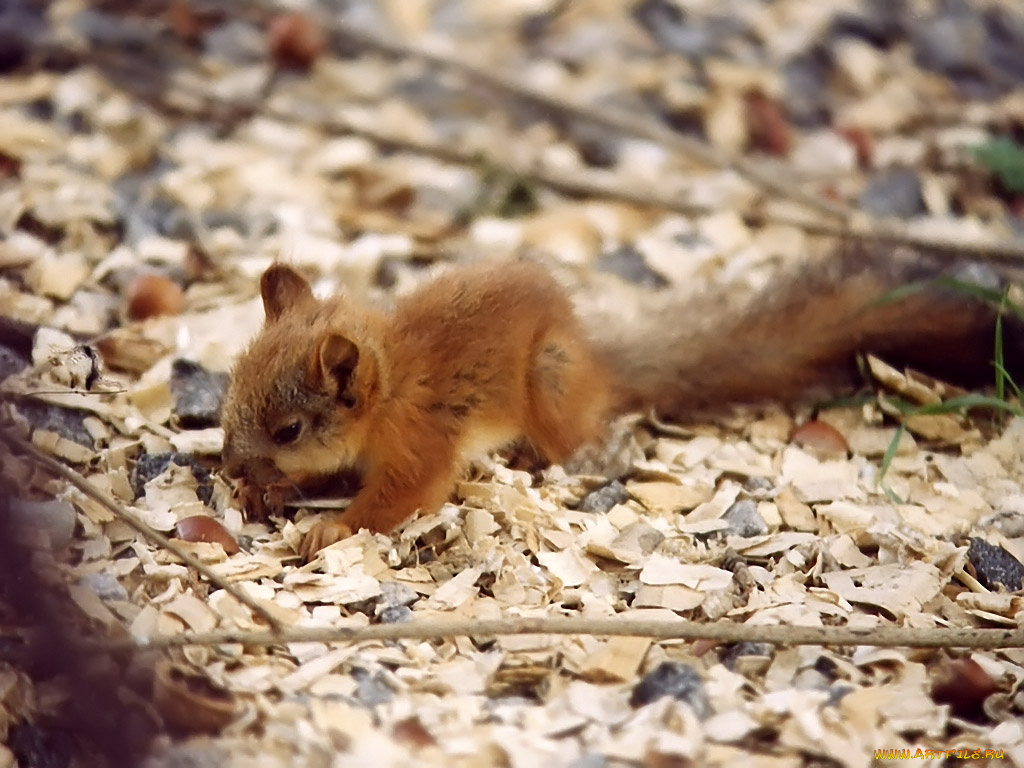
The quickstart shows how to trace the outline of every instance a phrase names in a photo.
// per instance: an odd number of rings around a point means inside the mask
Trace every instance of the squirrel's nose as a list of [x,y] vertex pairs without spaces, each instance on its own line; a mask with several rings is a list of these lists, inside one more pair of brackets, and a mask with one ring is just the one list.
[[272,483],[280,479],[281,474],[274,463],[270,460],[265,458],[254,458],[244,459],[226,448],[222,453],[222,473],[229,478],[236,480],[244,480],[257,484],[264,485]]

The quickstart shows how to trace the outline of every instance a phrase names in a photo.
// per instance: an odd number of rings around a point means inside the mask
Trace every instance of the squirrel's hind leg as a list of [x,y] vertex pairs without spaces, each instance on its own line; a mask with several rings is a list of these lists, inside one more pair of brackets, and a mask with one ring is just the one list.
[[524,430],[525,437],[546,461],[563,462],[583,445],[599,440],[603,434],[611,400],[609,380],[580,334],[569,332],[548,332],[538,340],[527,376],[527,395]]

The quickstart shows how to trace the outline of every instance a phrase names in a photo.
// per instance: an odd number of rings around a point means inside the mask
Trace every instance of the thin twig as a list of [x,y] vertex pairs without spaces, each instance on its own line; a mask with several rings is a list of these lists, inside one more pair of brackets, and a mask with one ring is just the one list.
[[875,627],[867,628],[736,624],[727,622],[701,623],[685,620],[662,620],[640,619],[619,616],[607,618],[552,617],[532,618],[517,617],[491,620],[463,619],[419,619],[397,624],[380,624],[354,628],[329,627],[289,629],[279,633],[232,631],[175,635],[114,642],[115,646],[138,646],[160,649],[193,645],[215,645],[237,643],[253,646],[264,646],[295,642],[355,642],[409,639],[432,640],[462,636],[483,636],[535,634],[651,637],[664,640],[713,640],[721,643],[758,642],[789,646],[796,645],[998,649],[1024,647],[1024,629],[930,628]]
[[[619,179],[611,179],[583,169],[554,171],[477,151],[461,149],[450,144],[400,136],[335,115],[311,120],[326,132],[357,135],[381,145],[430,156],[452,163],[487,166],[528,182],[544,186],[569,195],[615,200],[641,207],[657,208],[688,216],[705,216],[721,212],[720,208],[689,203],[671,194],[659,192],[649,187],[643,190],[631,189]],[[940,256],[972,259],[1020,267],[1024,262],[1024,242],[1011,240],[991,242],[969,242],[921,235],[896,222],[880,221],[858,216],[842,222],[784,215],[763,211],[738,211],[740,218],[750,226],[779,225],[790,226],[812,234],[854,241],[868,241],[891,245],[902,245],[929,251]],[[282,121],[295,121],[294,113],[268,106],[264,113]]]
[[30,443],[0,428],[0,438],[12,448],[23,451],[48,472],[66,481],[109,511],[154,544],[170,552],[203,576],[216,587],[222,589],[262,618],[275,630],[269,636],[282,629],[281,623],[264,607],[215,572],[197,558],[170,539],[154,529],[87,481],[82,475],[43,453]]
[[338,20],[323,18],[322,22],[331,30],[363,46],[394,57],[419,60],[431,66],[456,72],[477,83],[538,105],[549,111],[619,132],[649,139],[709,166],[732,169],[760,187],[842,220],[848,219],[854,213],[850,208],[805,191],[791,181],[780,177],[777,171],[765,171],[744,158],[730,156],[700,141],[677,133],[666,126],[646,119],[605,110],[599,111],[565,98],[554,98],[549,93],[527,86],[519,79],[490,70],[482,66],[413,45],[386,38],[369,30]]
[[[374,126],[335,115],[328,117],[303,116],[306,125],[314,124],[326,132],[361,136],[377,144],[432,157],[455,164],[485,166],[568,195],[615,200],[642,207],[656,208],[688,216],[704,216],[720,212],[721,208],[691,203],[651,187],[632,189],[621,179],[583,169],[547,170],[531,162],[515,162],[506,156],[498,157],[479,150],[462,149],[451,143],[434,142],[386,132]],[[965,258],[1019,267],[1024,263],[1024,242],[1006,239],[994,242],[971,242],[927,236],[916,233],[900,222],[875,220],[863,214],[845,216],[842,221],[824,220],[760,211],[736,211],[743,221],[752,227],[770,224],[790,226],[812,234],[854,241],[866,241],[925,249],[938,256]],[[243,120],[259,111],[283,122],[294,123],[299,119],[294,112],[253,101],[237,104],[211,100],[207,94],[182,84],[176,84],[202,105],[192,109],[169,104],[163,93],[147,92],[145,96],[151,104],[168,112],[206,118],[218,122]],[[93,55],[108,66],[114,66],[120,61],[114,53],[97,52]],[[133,69],[150,70],[144,63],[133,62]],[[271,85],[272,79],[260,90],[263,98]],[[670,133],[676,141],[683,138]],[[402,48],[395,46],[394,55]]]

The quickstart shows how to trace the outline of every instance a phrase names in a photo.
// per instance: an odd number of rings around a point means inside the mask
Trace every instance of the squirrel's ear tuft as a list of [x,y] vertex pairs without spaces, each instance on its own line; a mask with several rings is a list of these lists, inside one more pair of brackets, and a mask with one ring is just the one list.
[[300,274],[292,268],[284,264],[274,263],[262,275],[260,284],[262,297],[267,321],[275,321],[287,308],[295,306],[313,298],[312,290],[308,281]]
[[359,347],[348,338],[336,332],[332,332],[325,335],[318,343],[311,365],[315,377],[321,386],[336,388],[336,400],[345,407],[352,408],[358,405],[355,384],[355,375],[360,356]]

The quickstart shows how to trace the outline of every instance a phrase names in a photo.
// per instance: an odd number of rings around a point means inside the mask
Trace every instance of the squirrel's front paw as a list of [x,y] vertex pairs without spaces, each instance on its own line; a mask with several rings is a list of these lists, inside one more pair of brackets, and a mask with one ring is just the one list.
[[348,525],[338,518],[325,518],[320,520],[308,531],[301,544],[300,553],[305,561],[311,561],[320,550],[338,541],[352,536],[354,532]]

